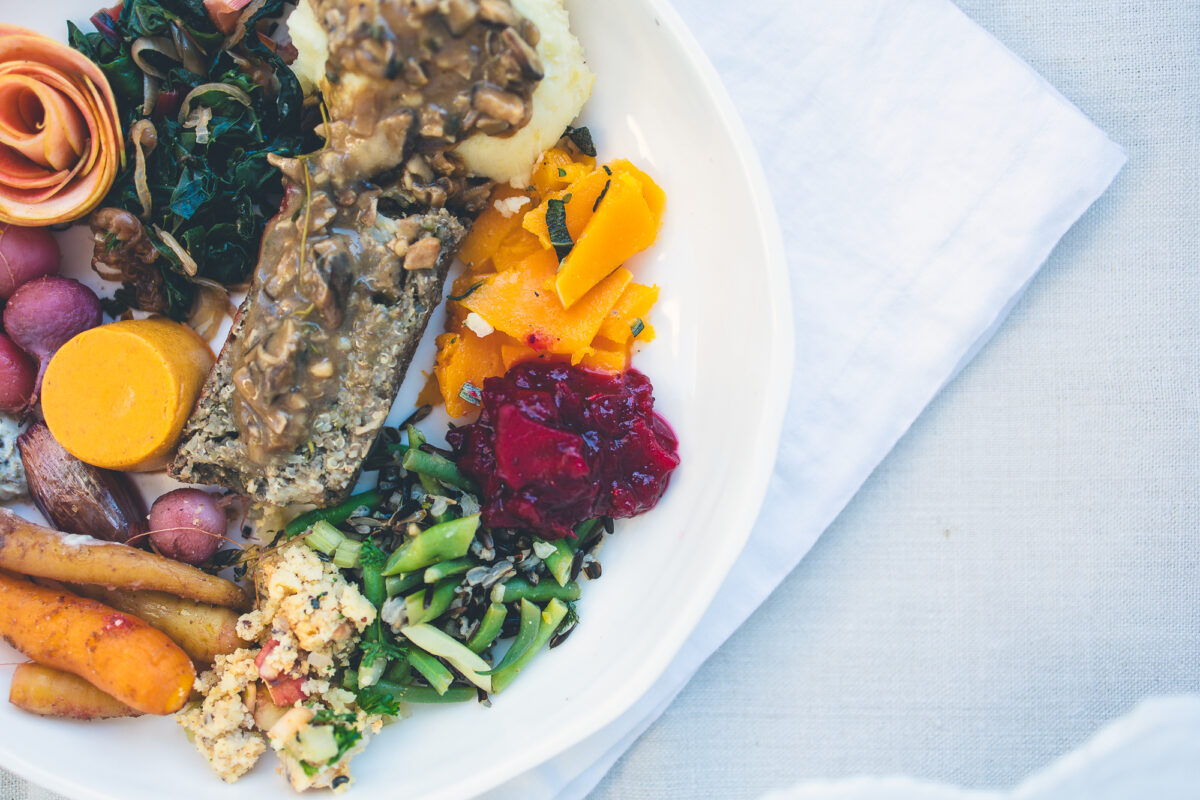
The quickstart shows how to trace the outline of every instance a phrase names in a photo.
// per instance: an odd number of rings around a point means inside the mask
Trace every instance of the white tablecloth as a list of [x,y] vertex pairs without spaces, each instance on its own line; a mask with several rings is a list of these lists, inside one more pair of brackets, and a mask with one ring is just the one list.
[[[592,795],[597,800],[692,797],[746,798],[808,778],[897,773],[975,786],[1009,787],[1148,695],[1200,690],[1200,119],[1200,3],[1087,0],[956,0],[961,8],[1039,71],[1127,151],[1130,160],[1107,193],[1064,239],[998,336],[936,400],[792,576],[707,665]],[[754,43],[705,23],[723,0],[674,0],[723,73],[742,66]],[[775,187],[782,212],[788,187]]]
[[[596,798],[747,797],[806,778],[896,772],[973,785],[1010,785],[1148,694],[1200,690],[1200,559],[1196,559],[1200,514],[1200,371],[1198,367],[1200,171],[1198,116],[1200,9],[1195,2],[1094,2],[1082,0],[959,0],[964,10],[1042,73],[1129,152],[1130,161],[1109,192],[1067,236],[998,337],[934,403],[791,578],[716,656],[595,792]],[[674,0],[720,69],[731,69],[754,44],[715,24],[726,0]],[[41,800],[51,796],[0,772],[0,799]],[[782,212],[788,203],[787,187],[775,187]],[[755,0],[785,6],[798,0]]]

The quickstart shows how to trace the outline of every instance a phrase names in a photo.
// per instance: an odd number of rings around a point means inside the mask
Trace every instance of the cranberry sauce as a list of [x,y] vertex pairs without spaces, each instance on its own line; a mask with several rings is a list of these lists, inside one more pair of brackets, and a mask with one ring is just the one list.
[[667,422],[654,411],[653,388],[648,378],[634,369],[618,374],[596,372],[559,363],[532,361],[516,365],[502,378],[487,378],[482,389],[482,412],[477,422],[450,431],[447,438],[456,453],[459,468],[482,488],[482,520],[488,527],[529,529],[551,539],[568,535],[575,524],[598,516],[631,517],[653,508],[666,490],[671,473],[679,463],[676,437]]

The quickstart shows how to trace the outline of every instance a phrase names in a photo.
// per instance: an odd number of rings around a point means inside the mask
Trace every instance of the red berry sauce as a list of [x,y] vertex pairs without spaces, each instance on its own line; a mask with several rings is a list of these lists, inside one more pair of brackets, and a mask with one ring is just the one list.
[[475,423],[451,430],[447,436],[461,471],[482,487],[482,520],[487,527],[528,529],[552,539],[570,535],[572,526],[597,516],[632,517],[653,508],[666,490],[671,473],[679,464],[676,438],[668,423],[654,411],[653,387],[645,375],[632,369],[620,374],[601,373],[558,363],[531,361],[516,365],[502,378],[487,378],[482,389],[482,413]]

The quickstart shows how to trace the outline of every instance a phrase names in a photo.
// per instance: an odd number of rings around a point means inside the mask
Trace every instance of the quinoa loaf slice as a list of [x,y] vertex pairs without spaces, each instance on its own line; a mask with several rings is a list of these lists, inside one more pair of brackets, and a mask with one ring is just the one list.
[[[402,219],[398,224],[418,232],[408,249],[438,254],[431,267],[391,270],[395,283],[390,294],[376,281],[356,279],[348,285],[340,336],[336,344],[341,357],[337,390],[308,421],[308,435],[287,451],[273,454],[264,464],[252,459],[235,417],[233,362],[238,343],[251,333],[245,327],[262,292],[253,289],[236,316],[229,338],[206,382],[168,473],[184,482],[220,485],[267,504],[311,503],[322,506],[338,503],[352,490],[363,461],[384,422],[430,316],[440,302],[448,267],[466,231],[459,221],[444,210]],[[418,243],[427,240],[439,243],[436,249]]]

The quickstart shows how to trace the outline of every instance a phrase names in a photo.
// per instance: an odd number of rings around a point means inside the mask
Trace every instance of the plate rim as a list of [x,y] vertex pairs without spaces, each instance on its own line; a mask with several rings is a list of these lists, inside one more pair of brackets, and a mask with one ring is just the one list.
[[[771,191],[756,147],[715,66],[669,0],[629,0],[650,11],[667,39],[672,39],[706,89],[744,177],[758,225],[758,241],[762,243],[766,278],[764,307],[770,320],[767,386],[758,416],[753,452],[765,452],[747,470],[751,514],[745,514],[737,528],[728,532],[737,545],[729,547],[728,569],[712,571],[690,594],[688,604],[678,609],[680,622],[665,632],[651,662],[647,662],[623,683],[621,692],[585,714],[577,715],[550,740],[540,740],[535,761],[514,758],[476,770],[441,791],[427,796],[427,800],[476,796],[538,767],[605,728],[634,707],[666,673],[712,603],[737,559],[745,548],[762,507],[775,466],[794,373],[795,339],[790,277],[782,232]],[[0,739],[0,766],[39,786],[78,800],[121,800],[121,796],[62,775],[11,752]]]

